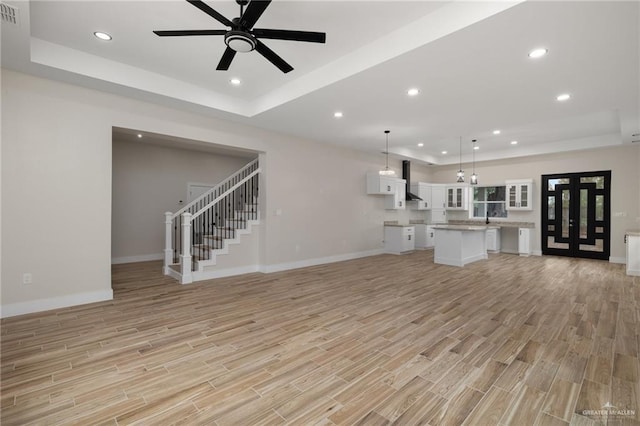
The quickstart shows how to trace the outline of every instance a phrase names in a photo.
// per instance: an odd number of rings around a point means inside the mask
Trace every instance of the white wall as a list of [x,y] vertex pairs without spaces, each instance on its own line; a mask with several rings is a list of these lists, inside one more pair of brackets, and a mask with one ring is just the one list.
[[[540,234],[541,218],[540,206],[541,194],[541,175],[548,174],[611,170],[612,174],[611,181],[611,258],[615,261],[624,261],[625,255],[624,234],[627,230],[640,228],[640,150],[640,144],[630,144],[617,147],[534,156],[487,162],[476,162],[476,172],[479,177],[480,184],[496,184],[508,179],[519,179],[534,178],[533,204],[534,210],[530,212],[509,212],[508,220],[534,222],[536,226],[532,250],[539,252],[541,248]],[[434,174],[435,183],[452,183],[458,166],[439,167]],[[469,218],[466,212],[454,212],[448,215],[451,220]],[[613,216],[618,212],[626,214],[626,216]]]
[[[260,227],[261,263],[266,271],[370,254],[382,250],[383,220],[406,220],[423,215],[415,212],[384,212],[383,197],[365,195],[365,173],[379,169],[384,159],[379,155],[370,155],[330,145],[311,142],[197,114],[3,70],[2,75],[2,269],[2,317],[111,298],[110,271],[111,255],[112,127],[126,128],[263,152],[261,162],[264,172],[262,194],[267,194],[262,213],[263,223]],[[613,170],[612,211],[627,211],[627,218],[612,220],[612,256],[624,256],[623,233],[627,228],[638,227],[635,217],[640,216],[638,195],[638,145],[601,151],[560,154],[476,165],[482,182],[511,178],[534,177],[539,185],[539,174],[602,169]],[[412,181],[450,182],[456,167],[427,168],[413,163]],[[21,285],[25,272],[33,273],[33,285]],[[400,172],[400,161],[390,158],[390,166]],[[539,223],[539,213],[533,212],[530,216]],[[539,236],[535,243],[539,250]]]
[[[274,270],[328,260],[335,260],[374,253],[382,249],[383,222],[389,215],[382,209],[383,198],[365,195],[365,173],[380,168],[384,158],[330,145],[315,143],[193,113],[186,112],[10,71],[2,71],[2,307],[4,316],[111,298],[110,271],[111,257],[112,127],[126,128],[263,152],[261,164],[264,169],[263,190],[267,195],[260,228],[261,259],[265,270]],[[33,273],[33,285],[21,285],[24,272]],[[401,162],[391,159],[390,165],[399,172]],[[414,165],[414,174],[420,176],[419,166]]]
[[[60,86],[53,88],[46,82],[32,79],[3,70],[2,75],[2,263],[2,315],[7,316],[32,310],[40,310],[90,301],[111,299],[110,276],[111,144],[111,126],[104,120],[101,107],[92,105]],[[23,273],[32,273],[33,284],[22,285]]]
[[168,211],[175,212],[187,204],[187,183],[198,183],[217,184],[252,160],[235,156],[221,155],[199,151],[118,140],[113,139],[112,200],[112,229],[111,248],[112,262],[117,263],[155,258],[161,259],[164,247],[164,213]]

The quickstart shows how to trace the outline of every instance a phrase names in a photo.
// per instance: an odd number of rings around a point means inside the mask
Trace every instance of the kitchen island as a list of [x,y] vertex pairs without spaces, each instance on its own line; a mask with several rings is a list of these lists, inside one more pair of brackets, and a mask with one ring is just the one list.
[[488,258],[486,244],[486,226],[468,225],[438,225],[433,227],[435,232],[434,262],[452,266],[463,266],[469,263],[481,260]]

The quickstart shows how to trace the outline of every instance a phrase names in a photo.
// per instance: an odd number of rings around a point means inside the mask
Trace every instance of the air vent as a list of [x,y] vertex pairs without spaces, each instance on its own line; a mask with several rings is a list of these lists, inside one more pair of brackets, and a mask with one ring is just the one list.
[[16,25],[20,24],[19,23],[19,18],[18,9],[4,3],[0,3],[0,9],[1,21],[4,23],[8,23]]

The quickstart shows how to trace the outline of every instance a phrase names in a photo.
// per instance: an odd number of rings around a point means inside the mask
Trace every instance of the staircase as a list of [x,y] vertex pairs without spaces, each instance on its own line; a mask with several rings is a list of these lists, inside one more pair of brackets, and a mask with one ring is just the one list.
[[231,246],[240,243],[243,237],[251,234],[252,227],[259,224],[258,196],[260,168],[258,159],[256,159],[175,213],[169,212],[165,213],[165,231],[164,274],[174,277],[183,284],[215,277],[215,267],[218,263],[218,256],[229,255]]

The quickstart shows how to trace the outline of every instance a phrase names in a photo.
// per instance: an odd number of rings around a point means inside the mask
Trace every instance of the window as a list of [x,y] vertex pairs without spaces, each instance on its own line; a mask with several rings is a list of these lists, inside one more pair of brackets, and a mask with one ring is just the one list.
[[505,203],[506,187],[504,186],[490,186],[486,187],[473,187],[473,218],[480,218],[503,218],[507,218],[506,201]]

